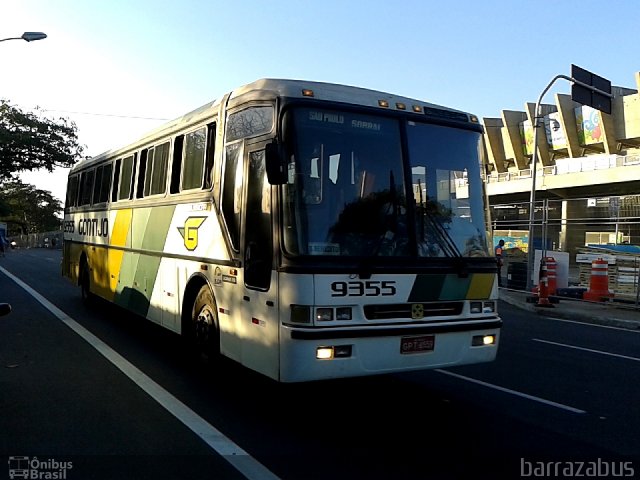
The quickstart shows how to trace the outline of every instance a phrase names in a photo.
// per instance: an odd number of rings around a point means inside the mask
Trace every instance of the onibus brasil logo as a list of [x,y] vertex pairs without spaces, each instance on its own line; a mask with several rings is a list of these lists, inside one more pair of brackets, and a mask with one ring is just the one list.
[[42,460],[37,457],[19,456],[10,456],[8,460],[9,478],[14,479],[63,480],[67,479],[67,472],[73,468],[73,462],[69,461],[60,461],[49,458]]

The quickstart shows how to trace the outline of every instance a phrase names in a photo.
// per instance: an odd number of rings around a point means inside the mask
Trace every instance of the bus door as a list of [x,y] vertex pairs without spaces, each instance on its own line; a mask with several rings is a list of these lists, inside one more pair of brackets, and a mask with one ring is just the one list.
[[271,203],[271,186],[267,180],[265,169],[265,150],[246,148],[245,191],[244,200],[245,204],[243,221],[244,231],[241,253],[244,272],[241,303],[243,328],[246,333],[242,348],[242,363],[273,378],[278,378],[279,364],[278,327],[277,279],[273,264],[273,241]]

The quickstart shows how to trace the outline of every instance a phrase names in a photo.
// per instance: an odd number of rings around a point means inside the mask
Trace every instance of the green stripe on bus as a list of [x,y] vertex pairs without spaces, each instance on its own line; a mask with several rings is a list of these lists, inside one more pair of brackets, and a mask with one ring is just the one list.
[[421,274],[417,275],[412,289],[409,295],[408,302],[423,302],[436,301],[440,300],[440,294],[447,275],[443,274]]
[[[129,309],[142,316],[146,316],[148,311],[151,297],[157,280],[161,257],[153,255],[146,255],[137,253],[125,252],[120,273],[120,285],[128,285],[124,288],[118,288],[115,299],[116,303]],[[141,209],[134,212],[132,239],[132,247],[151,251],[162,252],[174,212],[176,206],[164,206],[155,208]]]
[[444,283],[442,291],[441,290],[440,300],[461,300],[466,299],[471,281],[472,275],[470,275],[465,278],[461,278],[457,275],[451,274],[446,276],[447,277]]
[[472,274],[465,278],[460,277],[455,274],[421,274],[416,277],[414,285],[409,295],[408,302],[420,302],[461,300],[468,299],[478,299],[489,298],[491,291],[494,274]]
[[142,250],[163,251],[175,209],[175,205],[164,206],[151,209],[142,242]]

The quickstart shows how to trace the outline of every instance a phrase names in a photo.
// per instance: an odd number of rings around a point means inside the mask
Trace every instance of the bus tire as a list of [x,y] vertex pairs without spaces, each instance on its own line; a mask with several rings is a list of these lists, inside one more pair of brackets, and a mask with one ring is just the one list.
[[90,270],[86,260],[81,263],[79,280],[81,291],[82,300],[85,305],[91,305],[93,301],[93,295],[90,289]]
[[195,297],[188,327],[188,340],[195,352],[201,360],[210,363],[216,361],[220,355],[220,339],[216,305],[211,291],[208,285],[203,285]]

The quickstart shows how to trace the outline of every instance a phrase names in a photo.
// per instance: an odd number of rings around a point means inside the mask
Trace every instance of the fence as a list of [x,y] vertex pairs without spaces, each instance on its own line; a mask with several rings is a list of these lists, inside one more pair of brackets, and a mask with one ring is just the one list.
[[11,242],[15,242],[17,248],[52,248],[61,249],[63,242],[63,232],[59,230],[58,231],[54,231],[13,236],[8,239]]

